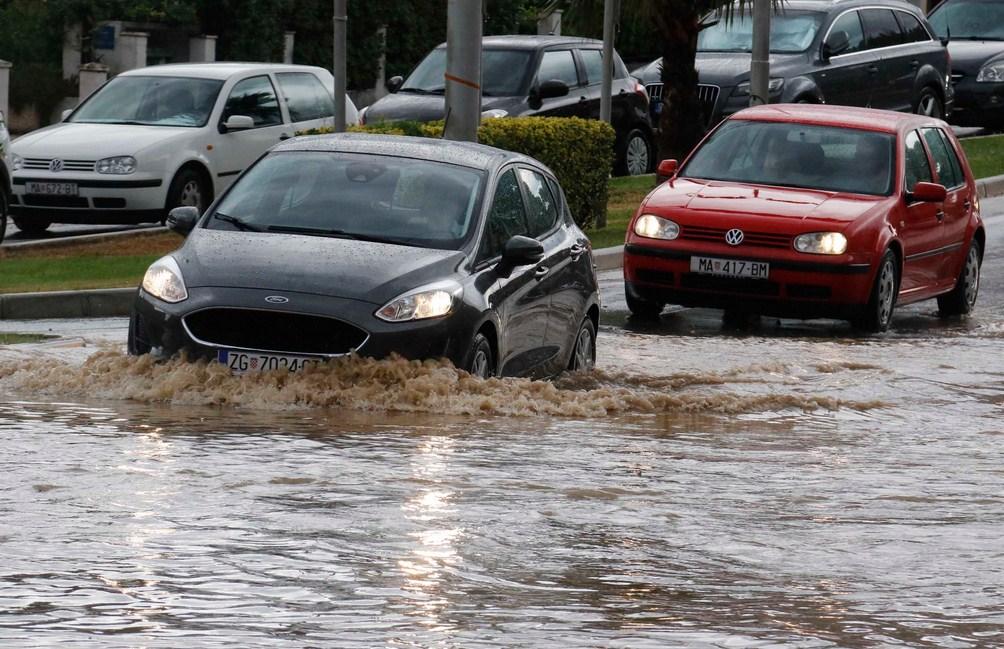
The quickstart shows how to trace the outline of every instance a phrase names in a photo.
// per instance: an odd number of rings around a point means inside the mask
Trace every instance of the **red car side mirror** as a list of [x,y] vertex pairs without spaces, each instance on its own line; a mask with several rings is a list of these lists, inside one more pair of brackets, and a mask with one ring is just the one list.
[[945,201],[947,194],[945,186],[936,183],[926,182],[917,182],[908,196],[909,201],[922,202],[941,202]]
[[678,168],[678,162],[674,159],[665,159],[660,162],[657,168],[656,179],[657,184],[660,184],[674,177]]

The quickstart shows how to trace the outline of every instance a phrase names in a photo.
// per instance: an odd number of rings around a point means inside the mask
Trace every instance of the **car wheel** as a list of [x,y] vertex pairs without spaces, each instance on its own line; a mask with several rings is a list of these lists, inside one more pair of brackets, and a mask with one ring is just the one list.
[[625,287],[625,295],[628,308],[633,315],[640,318],[653,320],[658,319],[663,309],[664,304],[647,300],[634,296],[630,290]]
[[567,369],[574,371],[589,371],[595,366],[596,350],[596,335],[595,326],[589,316],[585,317],[580,325]]
[[891,250],[887,250],[881,260],[868,303],[855,323],[858,328],[868,332],[876,333],[887,330],[891,321],[898,294],[899,282],[898,267],[896,255]]
[[640,129],[633,129],[627,134],[617,165],[617,174],[633,176],[649,173],[652,168],[652,146],[646,133]]
[[46,232],[51,224],[49,221],[29,220],[28,221],[17,218],[12,218],[13,224],[26,235],[31,236],[38,236]]
[[191,168],[184,168],[175,175],[170,186],[167,201],[167,210],[182,206],[192,206],[197,208],[200,214],[204,212],[210,199],[209,190],[200,174]]
[[967,257],[953,290],[949,293],[938,297],[939,312],[942,316],[963,315],[971,312],[976,302],[980,283],[981,251],[978,241],[973,241],[970,245]]
[[495,376],[495,361],[491,346],[487,338],[484,334],[479,332],[474,338],[467,357],[467,362],[464,369],[471,374],[480,378],[485,379]]
[[136,356],[146,354],[151,351],[151,346],[144,338],[139,335],[137,331],[139,324],[137,315],[134,312],[130,318],[127,340],[127,351],[129,355]]
[[6,192],[0,189],[0,243],[2,243],[6,232],[8,217],[8,211],[9,201]]
[[944,115],[944,111],[942,103],[936,92],[929,87],[926,87],[922,89],[916,104],[915,111],[916,114],[942,119]]

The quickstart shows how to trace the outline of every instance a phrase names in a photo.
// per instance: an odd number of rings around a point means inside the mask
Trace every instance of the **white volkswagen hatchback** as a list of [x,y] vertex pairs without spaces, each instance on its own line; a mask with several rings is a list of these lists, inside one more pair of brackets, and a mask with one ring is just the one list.
[[[320,67],[253,63],[212,63],[156,66],[129,71],[110,80],[65,117],[63,122],[20,137],[12,143],[10,159],[13,189],[11,212],[15,226],[31,234],[43,231],[52,223],[134,223],[162,221],[171,208],[182,205],[197,206],[201,212],[249,165],[272,146],[301,130],[333,124],[333,77]],[[347,123],[357,124],[357,110],[346,98]]]
[[8,212],[10,201],[10,179],[7,164],[7,158],[9,154],[9,135],[6,125],[4,112],[0,111],[0,242],[4,240],[7,224]]

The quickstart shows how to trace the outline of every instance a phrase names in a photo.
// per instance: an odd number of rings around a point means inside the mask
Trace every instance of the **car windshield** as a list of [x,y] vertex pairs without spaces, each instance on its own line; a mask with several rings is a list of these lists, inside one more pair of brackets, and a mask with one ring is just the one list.
[[[770,35],[770,53],[796,53],[808,50],[824,18],[823,12],[782,11],[771,16]],[[701,52],[751,52],[753,23],[749,10],[741,14],[737,10],[733,15],[722,17],[699,33],[697,50]]]
[[894,135],[839,127],[741,120],[731,120],[722,125],[692,156],[682,169],[679,175],[693,178],[876,195],[889,195],[892,191],[893,153]]
[[157,76],[119,76],[110,81],[84,103],[70,118],[70,122],[121,124],[132,124],[179,127],[201,127],[207,123],[223,84],[221,80]]
[[[484,49],[482,55],[482,95],[487,96],[507,97],[520,95],[528,70],[532,52],[528,50],[516,50]],[[402,85],[401,92],[412,92],[422,94],[441,94],[445,92],[446,48],[437,48],[427,55]]]
[[331,152],[300,151],[274,153],[265,157],[239,179],[218,205],[208,223],[209,228],[313,235],[384,242],[440,249],[459,249],[467,239],[477,216],[483,174],[475,170],[444,163],[399,157]]
[[997,0],[948,0],[929,15],[929,21],[939,38],[974,40],[1004,40],[1004,4]]

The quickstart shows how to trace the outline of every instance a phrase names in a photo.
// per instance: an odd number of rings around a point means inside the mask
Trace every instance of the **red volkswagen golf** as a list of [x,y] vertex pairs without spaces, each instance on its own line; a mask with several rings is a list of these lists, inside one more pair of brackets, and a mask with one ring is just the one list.
[[846,319],[868,332],[887,330],[895,306],[937,297],[941,314],[966,314],[975,306],[985,237],[974,178],[960,145],[947,125],[938,119],[901,113],[843,107],[801,104],[760,106],[738,112],[711,132],[678,169],[675,160],[662,161],[659,173],[671,177],[647,195],[628,227],[624,257],[624,277],[628,306],[635,315],[657,316],[665,304],[719,308],[734,312],[802,318],[831,317]]

